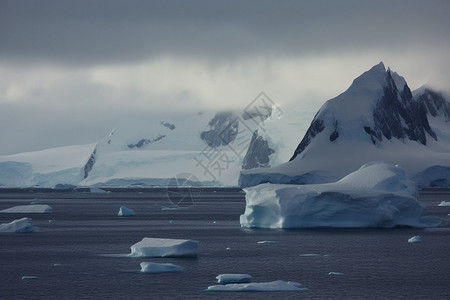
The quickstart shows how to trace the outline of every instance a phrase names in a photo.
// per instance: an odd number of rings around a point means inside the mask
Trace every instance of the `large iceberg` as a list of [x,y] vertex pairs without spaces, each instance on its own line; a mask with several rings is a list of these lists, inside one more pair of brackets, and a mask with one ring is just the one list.
[[48,205],[42,204],[34,204],[30,205],[26,205],[16,206],[6,209],[0,211],[0,213],[52,213],[52,209],[53,208]]
[[415,184],[405,176],[404,171],[399,167],[380,162],[373,162],[363,166],[358,170],[333,183],[302,185],[270,184],[268,183],[245,189],[246,197],[246,207],[245,212],[240,218],[241,227],[256,228],[311,228],[328,227],[351,228],[391,228],[399,226],[420,227],[428,227],[439,226],[442,221],[434,217],[422,217],[425,209],[418,201]]
[[17,232],[15,233],[34,232],[39,232],[39,228],[31,224],[31,219],[29,218],[23,217],[25,218],[18,219],[13,221],[9,223],[6,223],[0,224],[0,232],[5,233],[12,233]]
[[198,241],[191,240],[175,239],[151,238],[143,238],[141,241],[131,246],[131,253],[128,255],[131,257],[196,257],[198,253]]

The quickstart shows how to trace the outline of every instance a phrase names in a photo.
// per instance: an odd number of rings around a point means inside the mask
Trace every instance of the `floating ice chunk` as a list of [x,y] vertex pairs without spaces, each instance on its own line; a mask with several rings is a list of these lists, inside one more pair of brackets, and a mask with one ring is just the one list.
[[109,192],[111,191],[107,191],[99,188],[90,188],[90,193],[101,194],[111,193]]
[[22,278],[20,279],[25,280],[32,279],[36,279],[39,277],[35,276],[22,276]]
[[450,206],[450,201],[443,201],[437,206]]
[[174,272],[178,272],[182,270],[183,268],[177,265],[176,265],[169,263],[161,263],[147,262],[143,262],[139,265],[141,266],[141,272],[146,273],[161,273]]
[[408,242],[411,243],[418,243],[422,242],[422,240],[420,236],[418,235],[416,236],[414,236],[408,239]]
[[337,272],[329,272],[328,275],[332,275],[343,276],[344,274],[345,273]]
[[418,202],[415,183],[406,178],[401,168],[378,162],[364,165],[360,169],[333,183],[303,185],[271,184],[267,183],[244,189],[246,193],[246,206],[244,214],[240,218],[241,226],[249,228],[314,228],[327,227],[350,228],[390,228],[400,226],[423,227],[435,227],[441,224],[443,220],[433,217],[422,217],[425,208]]
[[134,257],[196,257],[198,254],[198,242],[193,240],[174,239],[152,238],[143,238],[143,240],[131,246],[131,253],[127,256]]
[[256,242],[259,244],[275,244],[278,242],[274,241],[266,240],[263,240],[261,241]]
[[19,233],[32,232],[39,232],[39,231],[38,227],[32,225],[31,222],[32,219],[24,217],[25,218],[18,219],[13,221],[9,223],[0,224],[0,232],[15,232]]
[[52,212],[52,208],[48,205],[38,204],[34,205],[25,205],[17,206],[6,209],[0,211],[0,213],[50,213]]
[[207,287],[207,291],[226,292],[267,292],[290,291],[295,291],[308,290],[301,283],[279,280],[270,282],[254,283],[241,283],[221,285],[215,285]]
[[252,276],[247,274],[221,274],[216,277],[216,280],[217,278],[219,284],[226,285],[224,284],[241,283],[248,283],[252,282]]
[[118,213],[118,216],[135,216],[134,210],[126,207],[127,206],[121,206]]

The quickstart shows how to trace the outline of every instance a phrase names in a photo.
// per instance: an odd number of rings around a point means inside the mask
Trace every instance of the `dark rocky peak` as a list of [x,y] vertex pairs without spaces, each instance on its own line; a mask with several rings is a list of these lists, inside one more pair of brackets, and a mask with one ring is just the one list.
[[147,145],[158,142],[159,141],[166,137],[165,135],[160,135],[155,138],[151,139],[142,139],[137,142],[137,143],[133,144],[129,144],[126,146],[130,149],[139,149],[143,148]]
[[325,129],[324,122],[324,121],[318,118],[317,119],[318,115],[317,113],[306,133],[294,152],[293,156],[290,159],[290,161],[294,160],[298,155],[302,153],[311,142],[314,137]]
[[249,169],[261,167],[270,167],[270,156],[276,151],[270,147],[268,141],[264,137],[259,134],[259,130],[255,130],[252,137],[249,147],[243,161],[242,165],[242,169]]
[[427,142],[427,134],[431,137],[437,140],[436,134],[431,128],[427,118],[425,106],[420,102],[414,101],[411,91],[406,83],[402,87],[398,87],[392,73],[389,69],[386,75],[386,84],[383,88],[383,95],[376,105],[373,115],[374,126],[365,126],[364,129],[370,136],[373,143],[375,144],[382,141],[384,136],[387,140],[394,138],[401,140],[407,139],[419,142],[425,146]]
[[206,131],[201,132],[200,136],[209,146],[214,148],[227,145],[234,141],[238,133],[239,125],[238,117],[232,112],[221,112],[217,113],[213,119],[209,121],[208,125],[210,129]]
[[423,104],[425,108],[428,115],[432,117],[443,117],[447,122],[450,121],[450,104],[446,98],[444,97],[442,93],[434,91],[432,89],[425,87],[416,95],[416,101]]

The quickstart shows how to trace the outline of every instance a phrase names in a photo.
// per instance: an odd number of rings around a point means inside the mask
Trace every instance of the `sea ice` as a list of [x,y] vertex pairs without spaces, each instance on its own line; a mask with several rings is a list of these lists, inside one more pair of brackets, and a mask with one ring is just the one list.
[[281,280],[277,280],[272,282],[250,283],[238,283],[222,285],[215,285],[207,287],[207,291],[226,292],[267,292],[290,291],[295,291],[308,290],[300,283],[288,281],[288,282]]
[[439,219],[434,217],[421,217],[425,209],[417,200],[417,193],[415,183],[405,177],[403,170],[398,167],[379,162],[375,162],[364,165],[360,169],[333,183],[303,185],[271,184],[267,183],[244,189],[246,193],[246,208],[244,214],[240,218],[241,226],[249,228],[257,227],[266,228],[309,228],[328,227],[351,228],[390,228],[399,226],[426,227],[438,226],[443,222]]
[[90,188],[90,193],[99,194],[104,194],[109,193],[111,192],[98,188]]
[[6,209],[0,211],[0,213],[51,213],[53,208],[48,205],[40,204],[36,204],[34,205],[25,205],[17,206]]
[[39,232],[39,228],[31,224],[32,219],[24,217],[25,218],[18,219],[13,221],[9,223],[6,223],[0,224],[0,232],[15,232],[19,233],[30,232]]
[[344,274],[345,273],[337,272],[329,272],[328,275],[332,275],[343,276]]
[[198,241],[191,240],[175,239],[151,238],[143,238],[141,241],[131,246],[131,253],[127,256],[132,257],[196,257],[198,254]]
[[408,239],[408,242],[411,243],[418,243],[422,242],[422,240],[420,236],[418,235],[416,236],[414,236]]
[[437,206],[450,206],[450,201],[443,201]]
[[141,266],[141,272],[146,273],[161,273],[174,272],[178,272],[182,270],[183,268],[177,265],[176,265],[169,263],[161,263],[147,262],[143,262],[139,265]]
[[126,207],[127,206],[121,206],[118,213],[118,216],[135,216],[134,210]]
[[248,283],[252,282],[252,276],[247,274],[221,274],[216,277],[216,280],[217,278],[219,284],[226,285],[224,284],[241,283]]

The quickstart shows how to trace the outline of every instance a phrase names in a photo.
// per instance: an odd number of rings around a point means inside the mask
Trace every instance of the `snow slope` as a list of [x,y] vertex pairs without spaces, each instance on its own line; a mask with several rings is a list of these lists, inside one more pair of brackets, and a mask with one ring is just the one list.
[[393,72],[380,63],[354,80],[348,90],[325,103],[317,113],[305,135],[297,147],[290,161],[272,168],[243,170],[240,177],[240,186],[247,187],[267,182],[278,183],[297,183],[301,184],[333,182],[356,170],[362,165],[371,161],[383,161],[402,166],[408,177],[413,178],[420,186],[450,186],[450,124],[448,118],[448,101],[440,94],[425,88],[412,94],[404,78]]

